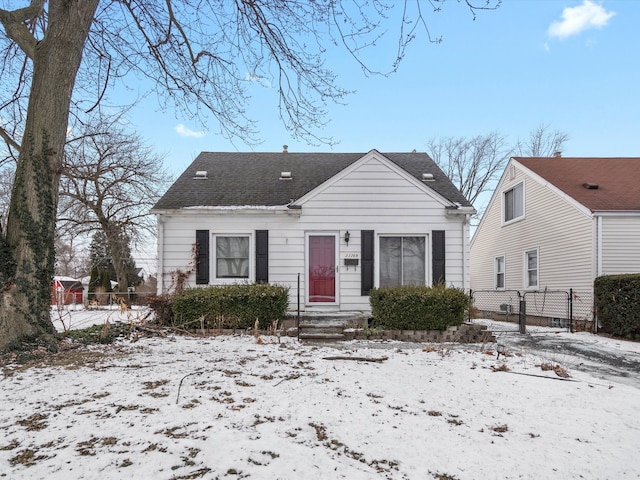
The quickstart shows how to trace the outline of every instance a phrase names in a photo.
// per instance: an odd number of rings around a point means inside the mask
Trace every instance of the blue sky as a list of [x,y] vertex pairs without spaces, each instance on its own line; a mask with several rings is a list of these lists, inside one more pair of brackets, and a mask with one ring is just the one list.
[[[428,25],[433,36],[442,36],[442,44],[430,44],[423,37],[412,44],[398,72],[389,77],[366,77],[352,59],[345,55],[328,56],[327,66],[337,73],[340,86],[357,91],[346,99],[346,105],[330,105],[327,126],[317,135],[331,137],[340,142],[334,146],[313,146],[293,139],[277,119],[277,95],[268,88],[256,87],[248,115],[256,120],[263,143],[252,149],[258,151],[280,151],[285,143],[291,151],[366,152],[374,148],[382,152],[426,151],[428,139],[444,137],[469,137],[496,131],[514,143],[542,124],[569,134],[563,156],[640,156],[640,29],[640,2],[629,0],[505,0],[497,11],[478,12],[475,22],[463,3],[450,0],[439,14],[428,13]],[[171,112],[161,113],[150,97],[133,112],[131,118],[134,128],[165,157],[165,164],[172,173],[179,174],[202,151],[245,151],[250,149],[239,140],[230,141],[190,119],[179,119]],[[369,53],[388,66],[393,59],[392,46],[382,45]]]

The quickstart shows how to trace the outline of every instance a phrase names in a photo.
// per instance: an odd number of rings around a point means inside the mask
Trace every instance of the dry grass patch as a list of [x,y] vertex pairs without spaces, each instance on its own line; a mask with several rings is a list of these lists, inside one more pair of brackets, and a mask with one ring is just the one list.
[[556,375],[562,378],[569,378],[570,376],[566,369],[557,364],[548,363],[544,363],[540,365],[541,370],[546,371],[553,371],[557,374]]
[[37,431],[42,430],[47,427],[47,423],[44,421],[48,418],[49,414],[36,413],[22,420],[18,420],[16,423],[21,426],[26,427],[26,431]]
[[37,455],[35,450],[28,449],[24,449],[19,452],[16,456],[12,457],[9,461],[10,465],[14,466],[20,464],[27,467],[32,466],[38,461],[46,459],[51,457],[44,455]]
[[159,380],[157,381],[147,381],[143,382],[144,388],[148,390],[156,389],[157,388],[161,386],[165,385],[169,383],[169,380]]
[[490,427],[491,430],[497,433],[504,433],[508,431],[509,430],[507,425],[505,424],[501,425],[498,425]]

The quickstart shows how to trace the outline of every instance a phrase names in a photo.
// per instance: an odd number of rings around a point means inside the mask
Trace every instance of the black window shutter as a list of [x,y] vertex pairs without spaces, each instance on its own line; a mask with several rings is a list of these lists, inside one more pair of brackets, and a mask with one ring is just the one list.
[[196,284],[209,284],[209,230],[196,230]]
[[268,230],[256,230],[256,274],[255,279],[256,283],[268,283]]
[[361,233],[361,260],[362,264],[361,269],[361,296],[368,296],[374,286],[374,230],[363,230]]
[[443,283],[446,281],[445,272],[445,231],[432,231],[432,274],[433,284]]

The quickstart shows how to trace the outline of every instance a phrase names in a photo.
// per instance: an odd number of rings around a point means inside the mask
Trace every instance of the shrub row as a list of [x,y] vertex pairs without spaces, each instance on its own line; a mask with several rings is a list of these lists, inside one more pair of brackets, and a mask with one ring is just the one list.
[[172,305],[173,321],[174,325],[190,328],[200,328],[203,320],[205,328],[249,328],[254,326],[257,318],[260,328],[268,328],[273,321],[284,319],[288,304],[288,288],[280,285],[260,284],[239,284],[187,289],[173,297]]
[[610,333],[633,339],[640,339],[640,274],[626,274],[624,275],[609,275],[596,278],[594,285],[595,302],[598,321],[604,329]]
[[448,288],[443,285],[438,285],[433,287],[419,286],[402,286],[385,289],[372,289],[370,300],[372,308],[372,314],[375,324],[386,329],[411,330],[445,330],[450,326],[460,325],[464,322],[470,303],[470,298],[463,290],[455,288]]

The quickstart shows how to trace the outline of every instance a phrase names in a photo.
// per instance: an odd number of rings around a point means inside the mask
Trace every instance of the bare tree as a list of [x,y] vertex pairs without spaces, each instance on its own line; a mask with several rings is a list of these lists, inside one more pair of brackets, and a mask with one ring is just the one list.
[[559,130],[550,131],[550,125],[546,124],[541,124],[529,133],[529,137],[526,141],[518,143],[515,149],[518,156],[545,157],[551,157],[562,152],[566,142],[570,139],[569,135]]
[[428,153],[469,201],[473,204],[483,192],[490,190],[501,173],[512,153],[512,148],[508,145],[505,137],[495,132],[484,135],[478,135],[468,139],[463,137],[455,138],[451,137],[439,139],[430,139],[427,144]]
[[[86,262],[84,260],[83,256],[80,252],[80,247],[74,243],[75,238],[68,239],[58,236],[57,236],[55,241],[56,261],[55,271],[56,275],[72,277],[76,278],[80,275],[85,275]],[[86,251],[86,245],[84,247]]]
[[126,131],[118,116],[110,119],[102,118],[86,126],[77,139],[69,141],[60,184],[60,199],[57,222],[60,230],[84,236],[101,229],[106,238],[120,290],[125,292],[129,284],[125,262],[129,260],[129,240],[136,241],[147,239],[155,234],[155,218],[149,212],[170,183],[170,177],[162,168],[162,159],[136,135]]
[[[358,59],[364,48],[378,41],[388,9],[397,7],[401,13],[397,56],[392,60],[395,69],[407,46],[416,36],[420,27],[428,32],[420,1],[386,5],[380,0],[356,2],[296,2],[280,0],[167,0],[160,2],[149,0],[25,0],[20,9],[14,0],[0,0],[0,74],[2,78],[0,115],[7,124],[0,125],[0,136],[8,147],[9,156],[17,156],[16,173],[6,227],[0,238],[0,349],[22,337],[37,336],[54,349],[54,330],[49,317],[49,290],[54,267],[54,235],[59,183],[70,111],[77,117],[100,107],[114,83],[136,76],[152,80],[159,98],[174,103],[188,115],[198,115],[202,107],[213,114],[222,133],[250,141],[255,138],[255,126],[244,115],[250,79],[265,78],[278,93],[281,119],[295,136],[321,141],[316,132],[324,121],[324,105],[329,101],[341,101],[347,92],[336,85],[334,73],[324,66],[326,50],[340,44]],[[479,6],[464,0],[472,12],[488,5],[484,2]],[[442,2],[432,0],[428,3],[439,9]]]
[[[427,144],[428,153],[471,203],[476,204],[484,192],[489,192],[493,190],[510,157],[515,156],[551,156],[562,150],[569,136],[559,130],[549,131],[548,125],[541,125],[530,132],[529,139],[525,142],[517,141],[514,147],[509,145],[505,136],[494,132],[469,138],[462,137],[456,138],[451,137],[439,139],[430,139]],[[475,205],[477,211],[476,218],[481,217],[486,205]]]

